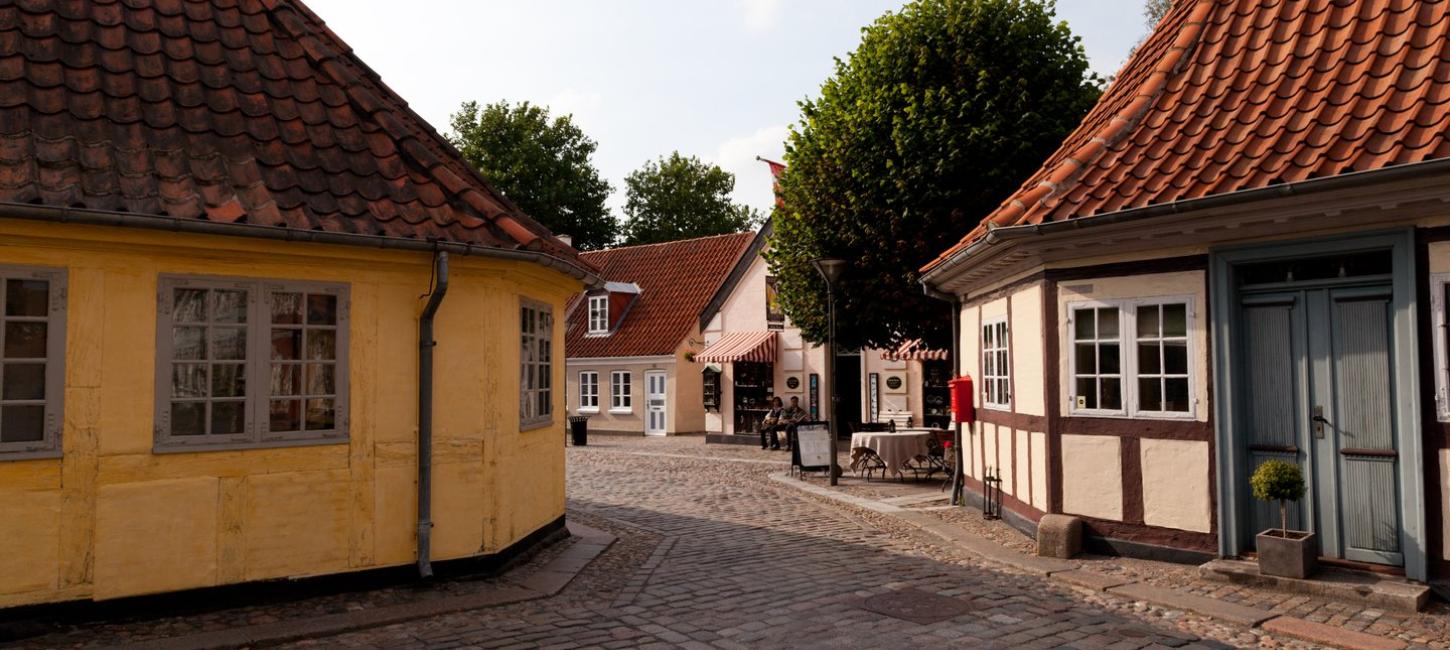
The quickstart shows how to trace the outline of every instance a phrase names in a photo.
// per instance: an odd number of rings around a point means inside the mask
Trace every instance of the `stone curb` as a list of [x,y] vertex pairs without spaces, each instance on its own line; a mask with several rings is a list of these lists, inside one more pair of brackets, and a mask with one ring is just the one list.
[[528,576],[514,580],[506,574],[500,587],[481,593],[362,610],[306,619],[283,621],[132,643],[113,647],[128,650],[219,650],[273,645],[379,627],[419,619],[515,603],[552,596],[560,591],[592,561],[604,552],[617,538],[605,532],[574,521],[566,525],[579,539],[553,559]]
[[1268,611],[1227,602],[1207,597],[1182,593],[1171,589],[1135,582],[1125,584],[1107,589],[1107,593],[1195,613],[1246,627],[1255,627],[1270,619],[1275,618],[1278,614]]
[[574,447],[574,449],[588,450],[588,453],[610,454],[693,460],[705,460],[714,463],[724,462],[778,466],[789,466],[790,460],[767,460],[743,458],[713,457],[689,454],[658,452],[643,452],[604,448],[593,448],[586,447]]
[[1262,627],[1269,632],[1345,650],[1401,650],[1408,646],[1404,642],[1301,619],[1294,617],[1284,616],[1265,622]]
[[1247,627],[1260,627],[1270,632],[1347,650],[1401,650],[1407,645],[1400,641],[1313,622],[1268,611],[1128,580],[1108,574],[1082,569],[1080,563],[1058,559],[1024,555],[985,539],[974,536],[934,516],[803,482],[786,475],[774,474],[770,477],[778,483],[798,490],[894,517],[923,531],[946,540],[977,557],[1080,588],[1193,613]]
[[1325,567],[1316,578],[1338,573],[1339,580],[1304,580],[1260,574],[1257,563],[1239,560],[1217,559],[1200,566],[1199,573],[1202,578],[1215,582],[1267,587],[1412,615],[1424,609],[1428,602],[1432,590],[1428,587],[1372,575],[1348,575],[1333,568]]

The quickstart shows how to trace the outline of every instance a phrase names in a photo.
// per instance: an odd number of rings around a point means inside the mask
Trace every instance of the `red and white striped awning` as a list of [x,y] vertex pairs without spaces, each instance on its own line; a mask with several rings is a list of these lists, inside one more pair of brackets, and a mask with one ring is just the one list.
[[777,331],[741,331],[728,333],[694,357],[696,362],[706,363],[747,362],[776,362]]
[[905,361],[909,360],[932,361],[948,360],[951,351],[925,348],[919,338],[903,342],[897,349],[883,351],[881,356],[883,360],[892,361]]

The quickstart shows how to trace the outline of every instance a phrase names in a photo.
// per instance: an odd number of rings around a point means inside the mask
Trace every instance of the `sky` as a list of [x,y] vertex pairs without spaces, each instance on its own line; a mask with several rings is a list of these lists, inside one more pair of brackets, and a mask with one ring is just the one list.
[[[426,120],[443,133],[461,102],[528,101],[549,106],[555,114],[568,113],[599,146],[593,161],[615,190],[608,203],[616,217],[623,218],[624,177],[647,162],[676,150],[716,164],[737,175],[735,200],[767,212],[772,200],[768,170],[755,156],[780,160],[788,127],[799,120],[798,101],[817,96],[821,84],[833,71],[835,57],[845,57],[858,45],[861,28],[904,3],[897,0],[417,0],[307,0],[308,5]],[[1081,37],[1093,70],[1106,77],[1116,72],[1131,48],[1145,34],[1141,0],[1058,0],[1058,15]]]

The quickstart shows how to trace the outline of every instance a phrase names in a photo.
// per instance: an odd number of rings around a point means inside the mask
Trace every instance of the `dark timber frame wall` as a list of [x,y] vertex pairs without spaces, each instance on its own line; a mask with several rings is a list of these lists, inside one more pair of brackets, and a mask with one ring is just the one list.
[[[1443,525],[1447,504],[1443,502],[1440,486],[1447,478],[1443,475],[1439,460],[1439,452],[1450,447],[1450,423],[1440,421],[1436,410],[1435,373],[1440,371],[1432,354],[1421,353],[1418,369],[1421,375],[1422,433],[1424,456],[1423,468],[1425,481],[1426,547],[1430,575],[1442,579],[1450,576],[1450,562],[1445,559],[1445,538]],[[1415,262],[1416,288],[1419,304],[1428,307],[1431,303],[1430,244],[1450,241],[1450,227],[1416,230]],[[1418,333],[1421,341],[1430,342],[1437,336],[1446,336],[1447,332],[1437,332],[1432,311],[1427,308],[1419,310]]]
[[[1210,509],[1215,506],[1216,493],[1215,442],[1213,432],[1213,411],[1209,409],[1207,421],[1069,416],[1061,413],[1060,330],[1064,326],[1058,310],[1060,283],[1072,281],[1187,272],[1203,272],[1206,296],[1209,260],[1205,254],[1049,270],[1044,272],[1048,284],[1047,299],[1050,326],[1046,328],[1046,357],[1051,365],[1046,370],[1048,397],[1051,492],[1050,506],[1053,512],[1063,512],[1061,439],[1063,435],[1099,435],[1117,437],[1120,442],[1122,522],[1083,516],[1089,535],[1088,546],[1095,551],[1184,562],[1201,562],[1214,555],[1217,545],[1218,521],[1210,516],[1210,531],[1205,533],[1149,525],[1144,522],[1144,501],[1140,447],[1142,439],[1186,440],[1204,442],[1208,444]],[[1203,376],[1209,383],[1209,402],[1213,401],[1212,368],[1205,368]],[[1206,307],[1205,322],[1211,323],[1211,309]],[[1212,350],[1211,335],[1206,337],[1210,355]]]
[[[1210,531],[1206,534],[1145,524],[1140,449],[1140,439],[1187,440],[1205,442],[1208,448],[1210,512],[1216,512],[1218,499],[1217,442],[1214,433],[1213,368],[1204,368],[1210,404],[1206,421],[1196,421],[1065,416],[1061,409],[1060,342],[1059,283],[1069,281],[1184,272],[1202,272],[1204,296],[1209,295],[1209,258],[1206,254],[1180,257],[1047,270],[1034,273],[962,302],[962,310],[977,309],[983,304],[1005,298],[1010,302],[1016,292],[1035,283],[1042,286],[1042,337],[1045,416],[978,408],[979,422],[1028,431],[1040,431],[1046,434],[1047,472],[1046,513],[1064,513],[1062,435],[1104,435],[1119,438],[1122,465],[1121,482],[1123,521],[1081,516],[1087,526],[1088,544],[1093,551],[1184,562],[1202,562],[1217,554],[1219,525],[1216,517],[1210,516]],[[1008,511],[1035,522],[1043,513],[1029,504],[1004,493],[1003,504]],[[1009,355],[1015,358],[1017,346],[1034,343],[1016,338],[1013,330]],[[966,481],[968,490],[980,492],[982,484],[970,478]],[[1208,358],[1213,358],[1213,336],[1205,336]],[[1205,305],[1205,322],[1212,324],[1212,307]],[[980,354],[980,331],[976,333]]]

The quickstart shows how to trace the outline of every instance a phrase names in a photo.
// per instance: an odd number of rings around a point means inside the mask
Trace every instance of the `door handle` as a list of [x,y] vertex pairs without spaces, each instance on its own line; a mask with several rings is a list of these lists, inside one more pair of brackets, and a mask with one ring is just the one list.
[[1324,408],[1317,405],[1313,407],[1313,411],[1311,419],[1314,424],[1314,436],[1321,439],[1324,438],[1324,429],[1328,421],[1324,416]]

